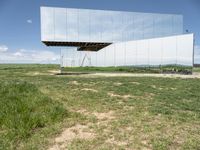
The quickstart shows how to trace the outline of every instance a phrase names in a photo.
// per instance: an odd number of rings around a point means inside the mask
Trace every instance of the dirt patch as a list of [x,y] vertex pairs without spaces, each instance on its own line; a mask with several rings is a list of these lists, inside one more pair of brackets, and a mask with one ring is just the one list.
[[109,122],[114,120],[116,119],[115,112],[111,110],[107,112],[88,112],[87,110],[83,109],[76,111],[77,112],[85,115],[86,116],[92,117],[92,116],[96,118],[97,120],[97,122],[90,125],[104,126],[108,127],[109,126]]
[[174,74],[159,74],[151,73],[153,74],[143,73],[145,74],[139,73],[96,73],[89,75],[92,76],[97,76],[112,77],[155,77],[162,78],[160,77],[167,78],[181,78],[185,79],[190,78],[200,78],[200,73],[193,73],[192,75],[188,75]]
[[95,115],[98,120],[110,120],[115,119],[114,112],[115,111],[110,111],[105,113],[101,113],[95,112],[91,114]]
[[75,111],[82,114],[83,114],[87,116],[92,116],[93,115],[99,120],[110,120],[115,119],[115,112],[113,111],[109,111],[104,113],[96,112],[88,112],[87,110],[83,109]]
[[[109,121],[115,119],[115,115],[114,117],[115,112],[113,111],[109,111],[104,113],[94,112],[90,112],[85,109],[80,109],[73,112],[77,112],[85,115],[90,116],[94,115],[97,119],[98,121],[95,123],[91,123],[86,125],[82,125],[78,124],[72,127],[65,129],[64,130],[61,134],[54,139],[54,144],[48,149],[51,150],[55,150],[66,149],[66,148],[70,143],[71,142],[76,139],[92,140],[96,137],[96,133],[95,135],[94,130],[90,129],[89,126],[98,125],[108,126]],[[119,143],[116,145],[122,145],[127,144],[122,142],[117,142],[111,139],[107,141],[113,144],[116,143],[114,142]],[[107,129],[105,127],[105,132],[108,131],[106,132],[110,131]]]
[[121,86],[123,84],[119,82],[115,82],[114,85],[117,86]]
[[129,106],[125,105],[124,107],[123,105],[123,109],[127,110],[125,111],[130,111],[135,109],[135,106]]
[[125,130],[130,132],[131,131],[133,130],[133,127],[129,127],[131,126],[127,127],[126,126]]
[[127,94],[128,95],[120,95],[110,92],[108,92],[108,95],[111,97],[115,97],[120,98],[125,100],[130,98],[141,99],[151,99],[156,95],[152,93],[144,93],[144,95],[140,96],[135,96]]
[[83,83],[84,86],[89,86],[96,85],[96,83],[94,82],[89,82],[87,83]]
[[110,92],[107,94],[111,97],[116,97],[124,99],[133,98],[135,96],[129,95],[121,95],[115,94],[111,92]]
[[50,75],[54,75],[60,73],[60,70],[51,70],[47,71],[52,74]]
[[151,85],[152,88],[162,90],[164,89],[160,87],[158,87],[155,85]]
[[131,84],[140,85],[140,83],[138,82],[130,82]]
[[[166,74],[150,73],[108,73],[104,72],[100,73],[77,73],[73,72],[69,73],[69,72],[65,74],[62,75],[81,75],[83,77],[89,77],[91,78],[96,76],[111,77],[154,77],[163,78],[161,77],[166,78],[181,78],[185,79],[190,78],[188,79],[193,78],[200,78],[200,73],[198,72],[194,72],[194,73],[190,75],[176,74]],[[58,70],[51,70],[47,71],[52,74],[51,75],[59,74],[61,72]]]
[[79,85],[78,81],[74,80],[75,81],[70,81],[69,84],[75,85]]
[[156,89],[157,88],[156,85],[151,85],[152,88]]
[[91,113],[89,112],[85,109],[80,109],[78,110],[71,110],[71,111],[79,113],[86,115],[89,115]]
[[156,95],[153,93],[149,93],[145,92],[144,95],[143,97],[142,95],[143,99],[154,99],[152,98]]
[[151,85],[152,88],[160,90],[176,90],[178,88],[176,88],[170,87],[172,88],[164,87],[159,87],[155,85]]
[[113,144],[119,146],[124,146],[128,144],[127,142],[123,141],[117,141],[113,138],[115,137],[108,139],[104,142],[111,144]]
[[94,89],[84,88],[80,90],[83,91],[89,91],[97,93],[98,91]]
[[37,72],[29,72],[25,74],[31,76],[43,75],[47,75],[49,74],[39,72],[35,71]]
[[83,125],[78,124],[70,128],[65,129],[59,136],[55,138],[55,144],[50,148],[48,149],[51,150],[65,149],[65,148],[69,143],[70,142],[74,140],[74,139],[78,139],[91,140],[95,138],[95,134],[91,131],[92,130],[87,127],[89,126]]

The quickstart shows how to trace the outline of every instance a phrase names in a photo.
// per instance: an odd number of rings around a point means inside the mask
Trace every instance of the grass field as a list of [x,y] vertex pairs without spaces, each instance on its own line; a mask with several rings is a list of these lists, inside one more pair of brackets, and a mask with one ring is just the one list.
[[[145,67],[140,66],[136,67],[135,66],[131,66],[123,67],[125,66],[119,67],[68,67],[62,68],[62,71],[65,72],[71,72],[69,71],[78,72],[120,72],[137,73],[172,73],[187,74],[191,74],[192,72],[192,67],[185,66],[171,65],[168,65],[164,66],[153,66]],[[198,70],[197,68],[196,70]]]
[[[174,149],[182,149],[189,150],[200,149],[200,79],[163,78],[147,77],[103,77],[88,75],[57,76],[53,73],[60,68],[56,65],[0,65],[0,149],[54,149],[58,148],[63,149],[97,149],[101,150],[120,149],[153,149],[157,150]],[[198,72],[199,68],[194,70]]]

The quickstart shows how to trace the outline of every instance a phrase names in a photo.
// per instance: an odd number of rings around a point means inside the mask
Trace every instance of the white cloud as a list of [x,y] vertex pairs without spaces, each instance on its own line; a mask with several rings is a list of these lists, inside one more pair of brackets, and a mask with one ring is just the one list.
[[20,56],[19,57],[23,55],[21,52],[17,52],[12,55],[16,56]]
[[8,49],[9,48],[5,45],[0,45],[0,52],[6,52]]
[[8,51],[0,55],[0,63],[59,63],[60,57],[59,53],[54,52],[46,50],[31,50],[22,49],[12,52]]
[[31,24],[33,22],[31,21],[33,20],[29,19],[28,18],[27,23]]

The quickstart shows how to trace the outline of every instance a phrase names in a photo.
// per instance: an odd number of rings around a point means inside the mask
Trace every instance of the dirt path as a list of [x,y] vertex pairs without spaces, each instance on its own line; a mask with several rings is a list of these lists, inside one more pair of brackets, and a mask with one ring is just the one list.
[[[115,72],[111,73],[107,73],[103,72],[105,73],[94,73],[82,74],[78,75],[78,76],[89,77],[101,76],[106,77],[150,77],[167,78],[180,78],[187,79],[196,78],[200,78],[200,73],[196,72],[195,72],[191,75],[175,74],[165,74],[149,73],[117,73]],[[52,75],[56,75],[54,74],[61,72],[58,70],[49,70],[49,73]],[[67,75],[61,75],[64,76],[69,76],[69,74]],[[76,76],[76,75],[71,74],[71,76]]]
[[174,74],[149,74],[143,73],[145,74],[139,73],[95,73],[93,74],[89,74],[91,77],[91,75],[96,76],[112,77],[157,77],[161,78],[159,77],[168,78],[185,78],[183,79],[190,78],[200,78],[200,73],[193,73],[192,75],[188,75]]

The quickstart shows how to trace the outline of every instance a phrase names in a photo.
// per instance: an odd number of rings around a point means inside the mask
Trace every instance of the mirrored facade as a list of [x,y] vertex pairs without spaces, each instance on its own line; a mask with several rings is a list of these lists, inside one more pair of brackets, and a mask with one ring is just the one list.
[[129,12],[115,11],[95,10],[83,9],[61,8],[41,7],[41,19],[42,37],[42,41],[54,41],[77,42],[106,42],[110,43],[127,41],[160,37],[182,34],[183,32],[183,19],[182,15],[163,14],[143,13]]
[[61,54],[62,60],[61,65],[64,67],[92,66],[106,67],[111,66],[147,66],[170,65],[174,65],[193,66],[193,34],[187,34],[183,35],[174,36],[158,38],[131,41],[112,44],[104,48],[97,52],[87,51],[78,51],[74,48],[62,49]]
[[183,15],[163,14],[144,13],[132,12],[113,11],[66,8],[41,7],[41,41],[48,46],[64,46],[68,48],[62,48],[61,55],[61,67],[69,66],[73,67],[82,66],[146,66],[173,65],[193,66],[194,51],[194,38],[193,34],[183,34]]

